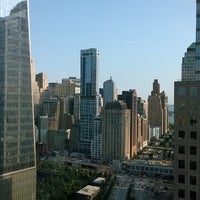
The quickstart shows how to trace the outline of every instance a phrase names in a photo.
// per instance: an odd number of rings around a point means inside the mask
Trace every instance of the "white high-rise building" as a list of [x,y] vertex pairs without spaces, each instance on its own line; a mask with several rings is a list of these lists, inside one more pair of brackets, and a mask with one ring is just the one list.
[[112,102],[116,101],[118,97],[117,90],[115,83],[112,79],[112,77],[110,77],[110,79],[104,82],[103,85],[103,104],[105,108],[106,103],[111,102]]

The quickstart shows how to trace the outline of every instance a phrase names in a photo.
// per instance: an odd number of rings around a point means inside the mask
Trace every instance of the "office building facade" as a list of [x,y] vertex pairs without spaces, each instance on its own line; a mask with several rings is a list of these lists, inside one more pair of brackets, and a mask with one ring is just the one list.
[[148,115],[150,131],[152,130],[150,129],[159,129],[160,135],[166,133],[168,130],[168,98],[163,90],[163,92],[160,92],[160,85],[157,79],[155,79],[153,83],[153,90],[151,91],[151,95],[149,95],[148,100]]
[[93,121],[99,114],[99,92],[98,79],[99,57],[99,50],[91,48],[92,49],[87,49],[81,50],[80,69],[81,73],[80,82],[81,86],[80,91],[80,130],[80,152],[85,153],[89,155],[91,154],[91,149],[92,129],[92,125]]
[[127,159],[130,159],[130,126],[131,114],[129,109],[127,109],[126,103],[122,102],[116,102],[107,103],[101,114],[102,122],[102,161],[109,162],[111,162],[115,160],[123,161]]
[[199,134],[200,130],[200,120],[199,116],[200,110],[200,48],[200,1],[198,0],[196,2],[196,43],[193,43],[192,48],[191,62],[192,66],[187,68],[187,71],[185,71],[184,67],[186,66],[182,65],[182,81],[175,82],[174,107],[174,114],[175,136],[174,140],[175,152],[174,156],[175,160],[175,174],[174,178],[175,186],[174,195],[175,199],[180,200],[185,199],[196,200],[200,199],[200,136]]
[[41,92],[46,90],[48,85],[47,76],[45,73],[41,72],[41,73],[36,74],[35,78],[37,83],[38,83],[39,88]]
[[137,116],[138,114],[137,109],[138,111],[137,106],[138,105],[137,103],[138,99],[136,90],[134,89],[132,89],[128,91],[122,91],[122,95],[118,95],[118,99],[125,102],[127,106],[131,113],[130,126],[130,158],[135,157],[133,156],[137,154],[137,143],[138,139],[137,126]]
[[198,134],[200,131],[200,120],[199,116],[200,110],[200,81],[182,81],[178,82],[175,82],[175,111],[174,109],[175,117],[175,139],[174,137],[175,145],[174,143],[175,151],[174,157],[175,159],[175,174],[174,178],[175,186],[175,199],[190,199],[195,200],[200,199],[200,194],[199,190],[200,186],[200,140],[200,135]]
[[36,199],[36,169],[34,129],[33,108],[33,103],[31,79],[30,53],[29,30],[29,19],[28,6],[29,2],[26,0],[1,0],[0,3],[0,86],[1,84],[0,93],[1,98],[0,101],[0,200],[13,200],[20,199],[24,200],[29,199]]

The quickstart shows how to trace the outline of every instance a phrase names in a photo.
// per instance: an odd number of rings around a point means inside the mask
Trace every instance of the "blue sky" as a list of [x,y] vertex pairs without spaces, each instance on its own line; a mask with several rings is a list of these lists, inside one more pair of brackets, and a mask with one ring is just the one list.
[[195,26],[196,0],[93,0],[30,0],[31,33],[32,53],[35,63],[36,69],[36,73],[43,72],[47,74],[49,82],[61,82],[61,79],[71,76],[80,77],[80,50],[88,48],[98,48],[100,51],[100,58],[99,85],[102,87],[103,82],[111,76],[115,82],[120,93],[123,90],[136,89],[138,96],[146,100],[151,93],[153,80],[158,79],[161,87],[161,91],[164,90],[169,98],[169,103],[173,103],[174,81],[180,80],[181,74],[181,66],[182,58],[188,46],[195,41]]

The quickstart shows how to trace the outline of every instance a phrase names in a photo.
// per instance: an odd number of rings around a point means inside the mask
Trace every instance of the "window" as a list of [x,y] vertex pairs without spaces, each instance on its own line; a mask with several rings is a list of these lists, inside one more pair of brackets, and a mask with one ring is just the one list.
[[190,200],[196,200],[196,192],[194,191],[190,191]]
[[178,160],[178,167],[182,169],[186,168],[185,167],[185,161],[183,160]]
[[192,170],[196,170],[197,168],[197,162],[195,161],[190,161],[190,169]]
[[190,96],[197,96],[197,87],[191,87],[190,90]]
[[178,183],[185,183],[185,175],[181,174],[179,174],[178,177]]
[[191,125],[193,125],[197,124],[197,117],[191,117],[190,122]]
[[179,131],[178,134],[179,139],[180,138],[184,138],[185,136],[185,131]]
[[179,154],[184,154],[185,152],[185,147],[183,146],[179,146],[178,149]]
[[190,146],[190,155],[197,155],[197,147],[193,146]]
[[186,94],[186,88],[184,87],[179,87],[178,90],[178,95],[181,96],[185,96]]
[[179,116],[178,121],[179,125],[184,125],[186,121],[185,116]]
[[154,168],[152,167],[150,167],[150,171],[154,171]]
[[181,189],[178,189],[178,197],[183,198],[185,198],[185,190]]
[[190,176],[190,184],[192,185],[196,185],[196,176]]
[[190,137],[193,139],[197,139],[197,132],[195,131],[191,131],[190,133]]

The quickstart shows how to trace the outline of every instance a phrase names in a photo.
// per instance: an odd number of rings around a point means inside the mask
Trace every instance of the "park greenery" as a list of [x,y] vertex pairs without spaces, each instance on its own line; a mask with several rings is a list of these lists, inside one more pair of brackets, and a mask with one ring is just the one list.
[[98,199],[106,199],[109,195],[115,180],[109,172],[99,172],[95,170],[78,168],[74,168],[53,162],[45,161],[38,161],[37,168],[37,199],[40,200],[66,200],[64,199],[70,200],[75,199],[75,195],[77,191],[89,184],[98,177],[106,177],[106,184],[103,190],[102,190]]

